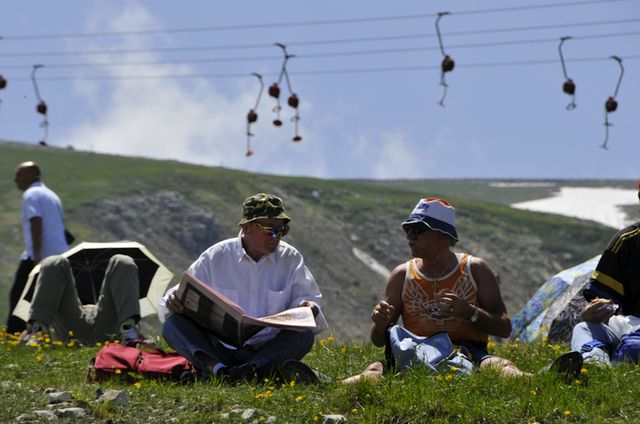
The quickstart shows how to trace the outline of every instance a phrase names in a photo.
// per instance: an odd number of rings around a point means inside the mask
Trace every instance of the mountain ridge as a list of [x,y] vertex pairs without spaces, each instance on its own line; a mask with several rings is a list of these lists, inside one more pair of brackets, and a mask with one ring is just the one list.
[[[459,197],[469,186],[469,180],[461,181],[455,190],[455,181],[418,180],[396,187],[377,181],[330,180],[257,174],[221,168],[213,168],[170,161],[161,161],[0,142],[0,162],[6,174],[24,160],[37,160],[43,171],[43,181],[59,194],[65,205],[67,225],[79,240],[96,241],[135,240],[144,244],[178,276],[208,246],[220,240],[237,235],[242,201],[254,192],[271,192],[284,198],[288,212],[294,221],[286,240],[302,252],[325,297],[325,310],[335,338],[358,341],[367,339],[370,309],[383,294],[384,277],[355,254],[356,250],[363,252],[381,266],[391,269],[409,259],[410,253],[400,226],[419,198],[429,195],[444,197],[456,205],[458,231],[462,239],[455,249],[484,257],[501,278],[501,289],[510,314],[514,315],[545,280],[561,270],[599,254],[613,233],[610,228],[576,219],[512,209],[502,200],[491,202],[490,190],[485,189],[483,201]],[[6,297],[22,246],[19,218],[20,193],[7,177],[0,181],[0,255],[0,294]],[[0,306],[0,314],[6,314],[6,303]]]

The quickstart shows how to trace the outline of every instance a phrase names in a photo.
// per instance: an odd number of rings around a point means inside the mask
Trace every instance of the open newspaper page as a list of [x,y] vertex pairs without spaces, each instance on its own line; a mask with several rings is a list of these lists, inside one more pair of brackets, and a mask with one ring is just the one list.
[[215,334],[222,341],[237,347],[243,346],[244,342],[260,331],[263,327],[274,327],[299,331],[316,328],[316,324],[311,308],[307,307],[298,307],[265,317],[251,317],[246,315],[242,307],[216,290],[208,286],[193,276],[185,272],[182,277],[176,294],[185,307],[184,313]]

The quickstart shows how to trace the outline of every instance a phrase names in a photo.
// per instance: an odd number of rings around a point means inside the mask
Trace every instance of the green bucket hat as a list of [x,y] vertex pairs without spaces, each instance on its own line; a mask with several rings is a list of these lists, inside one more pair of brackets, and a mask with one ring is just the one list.
[[271,194],[259,193],[249,197],[243,202],[243,209],[242,218],[238,225],[244,224],[260,218],[271,218],[284,219],[287,224],[292,219],[284,213],[284,203],[282,199]]

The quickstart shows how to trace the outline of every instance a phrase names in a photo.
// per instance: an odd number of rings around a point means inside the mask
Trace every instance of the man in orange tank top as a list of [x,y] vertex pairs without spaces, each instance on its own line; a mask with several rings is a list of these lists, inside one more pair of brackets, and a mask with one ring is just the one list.
[[[444,200],[433,198],[420,199],[407,220],[402,224],[412,255],[411,260],[396,267],[392,272],[386,284],[385,296],[372,310],[370,336],[374,345],[388,348],[402,344],[405,337],[417,345],[427,337],[446,332],[450,339],[471,362],[480,368],[493,367],[498,368],[503,376],[526,376],[512,361],[487,353],[488,336],[509,337],[511,330],[511,322],[502,299],[496,274],[482,258],[454,252],[452,248],[458,240],[455,224],[455,208]],[[375,381],[381,376],[383,365],[379,362],[371,365],[360,375],[344,381],[350,383],[363,377]],[[402,368],[405,364],[396,357],[395,362]],[[396,325],[401,316],[404,327]]]

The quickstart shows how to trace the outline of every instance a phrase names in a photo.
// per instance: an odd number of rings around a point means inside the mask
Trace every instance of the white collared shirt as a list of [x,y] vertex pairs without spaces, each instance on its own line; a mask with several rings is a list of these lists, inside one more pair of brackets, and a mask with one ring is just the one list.
[[[276,251],[261,258],[257,262],[248,255],[242,245],[242,231],[238,237],[222,241],[210,247],[188,268],[187,272],[219,291],[240,305],[248,316],[259,317],[266,316],[298,306],[303,300],[314,302],[320,311],[316,319],[317,326],[316,333],[329,328],[321,309],[322,296],[313,276],[304,263],[302,255],[292,246],[281,240]],[[265,328],[249,340],[246,344],[258,344],[274,338],[280,330],[274,328]],[[159,304],[158,313],[162,321],[167,317],[166,301],[169,295],[177,289],[178,285],[169,289]]]
[[62,253],[68,249],[68,245],[65,240],[63,215],[61,202],[58,196],[41,182],[33,182],[23,194],[23,198],[21,216],[21,220],[23,231],[23,236],[26,250],[22,254],[21,259],[34,258],[33,243],[31,232],[31,219],[37,217],[42,218],[42,228],[41,259],[54,255]]

